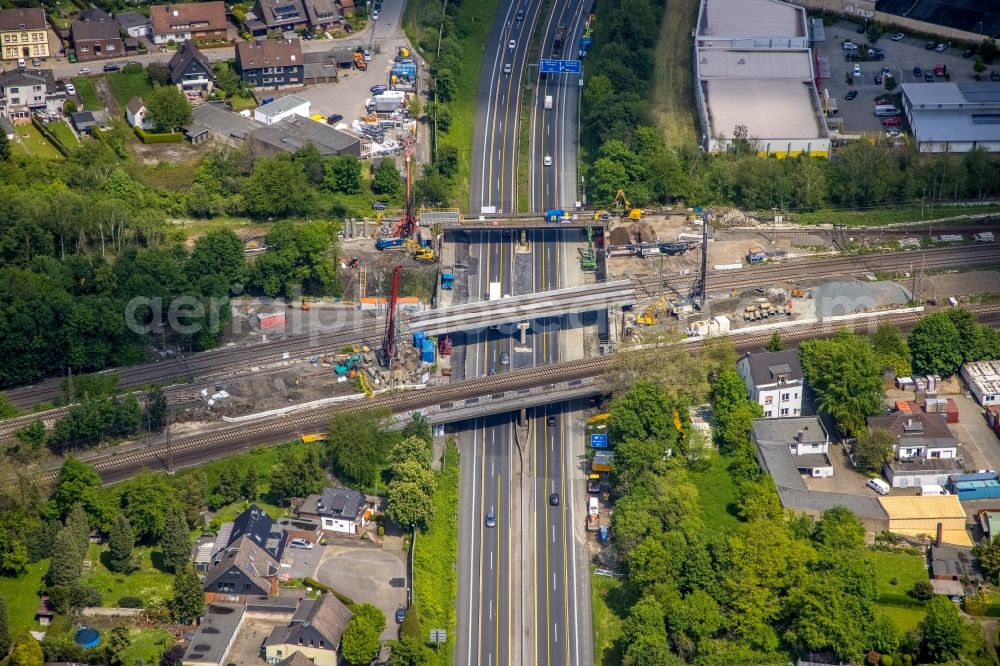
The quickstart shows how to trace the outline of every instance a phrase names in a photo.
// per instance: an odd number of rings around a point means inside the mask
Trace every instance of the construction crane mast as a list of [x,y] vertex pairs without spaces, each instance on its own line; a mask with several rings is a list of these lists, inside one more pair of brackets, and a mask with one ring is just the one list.
[[405,155],[406,171],[406,175],[405,208],[402,216],[394,228],[392,233],[392,237],[401,238],[405,239],[411,237],[417,229],[417,221],[413,213],[412,198],[412,175],[411,168],[413,152],[412,144],[407,147]]
[[391,292],[388,307],[386,327],[382,345],[382,354],[385,360],[385,365],[391,368],[392,362],[396,355],[396,314],[397,308],[399,277],[403,266],[398,265],[393,268]]

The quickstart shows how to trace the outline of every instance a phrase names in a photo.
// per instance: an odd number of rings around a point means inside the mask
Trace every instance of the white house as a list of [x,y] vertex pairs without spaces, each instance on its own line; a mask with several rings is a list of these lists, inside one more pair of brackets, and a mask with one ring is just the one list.
[[308,496],[297,510],[298,517],[318,520],[323,531],[340,534],[359,535],[363,527],[368,523],[372,510],[363,494],[356,490],[345,488],[325,488],[321,494]]
[[132,11],[115,14],[115,19],[127,35],[132,38],[136,38],[150,35],[150,22],[148,17],[138,12]]
[[126,106],[125,118],[131,127],[139,127],[144,130],[150,130],[153,128],[152,123],[147,120],[147,109],[142,99],[137,96],[133,96]]
[[254,110],[254,120],[269,125],[294,115],[309,118],[311,106],[310,102],[295,95],[288,95],[263,105]]
[[944,414],[935,413],[910,414],[897,412],[888,415],[867,417],[868,428],[884,428],[895,436],[894,454],[897,460],[904,461],[919,459],[951,459],[960,458],[960,444],[948,427]]
[[985,407],[995,404],[1000,404],[1000,359],[990,361],[970,362],[962,364],[960,374],[979,403]]
[[828,456],[829,437],[818,417],[799,417],[795,418],[770,418],[753,420],[750,437],[755,445],[758,461],[762,469],[772,476],[777,487],[796,488],[803,485],[799,477],[803,475],[815,478],[833,477],[834,471]]
[[804,383],[803,376],[797,352],[792,351],[768,352],[753,354],[748,353],[738,361],[737,369],[747,388],[750,399],[763,406],[765,418],[797,417],[801,415],[802,395]]

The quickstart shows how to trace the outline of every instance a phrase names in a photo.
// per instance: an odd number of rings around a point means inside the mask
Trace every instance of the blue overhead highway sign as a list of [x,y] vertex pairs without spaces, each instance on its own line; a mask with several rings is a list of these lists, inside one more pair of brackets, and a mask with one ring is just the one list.
[[590,446],[595,449],[599,448],[604,449],[608,448],[608,434],[590,434]]
[[560,60],[542,59],[540,62],[540,73],[570,74],[579,74],[581,69],[579,60]]

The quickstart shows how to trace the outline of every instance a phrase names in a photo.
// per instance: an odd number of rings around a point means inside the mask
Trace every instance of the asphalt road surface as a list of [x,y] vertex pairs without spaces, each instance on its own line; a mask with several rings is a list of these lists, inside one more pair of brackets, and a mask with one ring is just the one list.
[[[577,155],[580,94],[582,77],[574,74],[549,74],[543,79],[539,73],[534,97],[531,101],[529,176],[531,187],[529,202],[531,211],[542,211],[554,208],[572,209],[579,200],[577,182]],[[562,0],[555,3],[545,25],[541,57],[572,60],[578,58],[579,43],[587,18],[587,9],[591,0]],[[564,26],[565,35],[563,47],[558,53],[554,51],[554,36],[559,26]],[[552,97],[552,109],[544,109],[546,97]],[[548,157],[552,164],[545,166]]]
[[[470,211],[475,214],[491,208],[498,212],[510,212],[516,210],[517,194],[517,170],[519,111],[523,88],[522,84],[531,34],[542,3],[517,0],[502,0],[485,48],[486,56],[478,90],[470,191]],[[516,19],[520,7],[524,10],[523,19]]]

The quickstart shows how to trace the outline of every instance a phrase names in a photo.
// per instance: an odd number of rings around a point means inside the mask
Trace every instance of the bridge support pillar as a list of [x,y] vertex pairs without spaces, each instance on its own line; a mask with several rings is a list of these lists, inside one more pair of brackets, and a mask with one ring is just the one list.
[[518,425],[523,426],[527,423],[527,408],[521,408],[518,413]]
[[527,238],[527,229],[521,229],[519,233],[519,244],[525,247],[528,243]]
[[521,345],[526,344],[526,333],[529,327],[529,322],[520,322],[517,326],[519,330],[520,340]]

